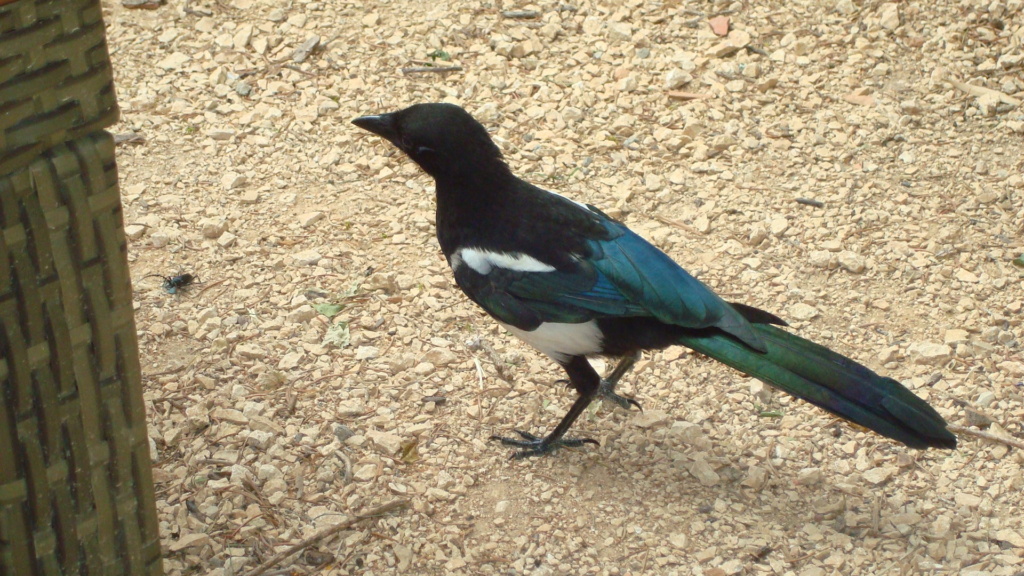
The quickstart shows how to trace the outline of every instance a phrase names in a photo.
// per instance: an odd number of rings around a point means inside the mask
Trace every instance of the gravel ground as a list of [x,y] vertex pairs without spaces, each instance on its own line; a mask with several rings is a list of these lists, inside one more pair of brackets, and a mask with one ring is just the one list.
[[[602,444],[515,462],[487,437],[517,427],[548,431],[572,401],[554,364],[502,331],[457,290],[434,238],[432,182],[385,143],[351,126],[349,119],[425,101],[459,102],[490,128],[517,174],[621,217],[723,295],[781,314],[796,330],[906,383],[954,424],[1004,438],[1024,438],[1023,275],[1011,262],[1024,252],[1024,11],[1021,0],[880,3],[875,1],[542,3],[305,2],[177,0],[154,10],[131,10],[111,1],[104,7],[123,114],[118,148],[167,574],[250,575],[277,554],[332,526],[334,533],[266,566],[268,574],[735,574],[826,575],[913,574],[1014,575],[1024,570],[1024,451],[965,433],[957,452],[916,452],[851,426],[681,348],[648,355],[622,387],[645,405],[643,415],[598,406],[580,419],[577,430]],[[194,273],[202,282],[170,295],[155,276]],[[398,499],[408,506],[356,523],[354,516]]]

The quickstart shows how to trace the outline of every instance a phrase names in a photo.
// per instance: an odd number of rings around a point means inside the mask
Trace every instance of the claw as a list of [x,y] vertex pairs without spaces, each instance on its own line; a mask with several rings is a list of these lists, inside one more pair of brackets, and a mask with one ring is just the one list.
[[597,441],[589,438],[563,438],[553,441],[543,438],[522,430],[513,430],[525,440],[492,435],[490,439],[499,441],[504,445],[517,447],[522,449],[512,454],[511,459],[516,460],[534,456],[540,456],[551,452],[560,447],[578,447],[588,444],[600,445]]
[[605,401],[610,402],[618,406],[627,410],[634,406],[641,412],[643,412],[643,408],[635,399],[622,396],[614,392],[614,384],[606,380],[602,380],[597,393],[600,398]]

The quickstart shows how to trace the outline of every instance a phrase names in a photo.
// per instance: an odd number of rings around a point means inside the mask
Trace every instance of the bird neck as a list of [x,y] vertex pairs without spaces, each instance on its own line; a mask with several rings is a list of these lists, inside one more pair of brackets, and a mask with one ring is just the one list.
[[495,233],[506,227],[510,211],[514,213],[517,179],[503,162],[499,161],[500,169],[494,167],[487,170],[465,170],[447,174],[443,177],[435,177],[437,206],[436,211],[437,236],[446,255],[459,247]]

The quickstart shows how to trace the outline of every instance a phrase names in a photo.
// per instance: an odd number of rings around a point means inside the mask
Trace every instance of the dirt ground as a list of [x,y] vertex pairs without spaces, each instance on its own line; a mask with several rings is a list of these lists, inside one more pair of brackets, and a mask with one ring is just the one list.
[[[234,0],[176,0],[155,10],[131,10],[112,0],[104,6],[122,113],[118,152],[167,574],[245,575],[301,540],[396,499],[409,503],[381,518],[343,525],[338,533],[268,566],[266,574],[511,574],[848,575],[901,574],[1020,575],[1024,569],[1024,452],[965,434],[956,452],[914,451],[843,422],[682,348],[647,355],[622,388],[645,406],[643,415],[599,405],[581,417],[576,430],[602,444],[519,462],[487,437],[514,428],[549,431],[572,402],[557,366],[504,332],[457,290],[433,236],[433,182],[384,142],[353,127],[349,119],[425,101],[459,102],[491,129],[515,171],[535,183],[603,208],[649,239],[722,295],[779,313],[799,332],[904,382],[955,424],[1003,438],[1024,438],[1024,271],[1011,263],[1024,252],[1024,11],[1021,0],[871,1],[457,3]],[[202,282],[170,295],[155,276],[194,273]],[[732,31],[719,37],[708,22],[724,15]]]

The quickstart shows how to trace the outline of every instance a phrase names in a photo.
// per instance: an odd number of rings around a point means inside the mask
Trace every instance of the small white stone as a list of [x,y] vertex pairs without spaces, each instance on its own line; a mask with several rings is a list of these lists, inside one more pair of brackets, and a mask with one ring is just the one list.
[[308,266],[315,266],[323,258],[316,250],[306,250],[293,255],[293,259],[297,265]]
[[919,342],[909,346],[908,351],[915,364],[922,365],[942,365],[949,361],[952,356],[952,349],[948,345],[931,342]]
[[125,233],[127,237],[131,240],[137,240],[143,236],[147,228],[141,225],[133,224],[125,227]]
[[193,548],[198,548],[204,546],[210,542],[210,536],[201,532],[194,533],[183,535],[177,540],[168,544],[168,549],[172,552],[179,552],[186,549]]
[[896,471],[896,467],[884,466],[870,469],[864,472],[863,475],[864,479],[873,484],[878,485],[888,480]]
[[867,266],[865,258],[859,254],[848,250],[839,253],[837,258],[840,266],[850,272],[857,274],[864,272]]
[[244,343],[236,346],[235,351],[238,355],[244,358],[255,359],[265,358],[266,352],[259,347],[253,344]]
[[303,214],[298,217],[300,227],[307,228],[324,219],[325,216],[323,212],[316,211]]
[[318,315],[317,311],[308,304],[304,304],[289,312],[285,319],[290,323],[302,323],[310,321]]
[[222,141],[229,140],[236,135],[236,131],[231,129],[210,129],[205,132],[206,135],[213,140]]
[[156,66],[165,70],[173,70],[179,68],[186,63],[190,61],[190,56],[180,52],[176,52],[167,56],[158,62]]
[[223,218],[207,218],[199,221],[201,232],[204,237],[210,239],[218,239],[227,231],[227,221]]
[[326,115],[339,109],[340,105],[336,101],[332,100],[323,100],[318,105],[318,113],[321,115]]
[[216,240],[217,244],[223,248],[227,248],[235,244],[237,240],[237,236],[230,232],[225,232]]
[[755,490],[761,490],[767,482],[768,478],[768,473],[766,469],[756,466],[751,466],[748,470],[746,476],[742,482],[742,484]]
[[716,484],[720,481],[720,477],[707,461],[702,457],[698,457],[690,466],[688,471],[704,486],[711,486]]
[[230,190],[238,188],[244,185],[247,180],[245,176],[234,172],[227,172],[222,176],[221,181],[222,187],[226,190]]
[[379,357],[379,348],[374,346],[361,346],[356,349],[355,356],[355,360],[366,360],[373,359]]
[[170,236],[167,232],[161,231],[157,231],[150,236],[150,241],[152,246],[156,248],[160,248],[164,247],[168,245],[170,241]]
[[900,107],[903,112],[909,115],[918,115],[923,114],[924,110],[918,101],[912,99],[900,102]]
[[377,466],[374,464],[366,464],[359,467],[354,471],[353,476],[357,481],[371,481],[376,477],[377,471]]
[[664,88],[671,90],[677,89],[682,87],[693,80],[693,76],[689,72],[679,69],[672,69],[665,75]]
[[968,341],[969,334],[966,330],[958,329],[949,329],[945,331],[944,338],[944,343],[949,345]]
[[833,265],[833,254],[826,250],[816,250],[808,252],[808,262],[813,266],[820,268],[831,268]]
[[254,447],[259,450],[265,450],[269,448],[273,441],[274,435],[275,434],[265,431],[252,430],[246,440],[246,444]]
[[810,486],[816,485],[820,483],[823,477],[821,470],[818,468],[804,468],[799,471],[796,481],[795,481],[797,485]]
[[639,427],[644,428],[652,428],[662,426],[668,423],[670,419],[669,415],[666,411],[660,410],[648,410],[639,414],[633,419],[633,423]]
[[609,39],[614,41],[619,40],[631,40],[633,31],[632,25],[626,22],[613,22],[607,24],[607,32]]
[[386,455],[390,456],[395,454],[401,449],[402,441],[402,437],[390,433],[373,430],[369,430],[365,435],[377,449]]
[[770,227],[769,229],[772,235],[776,236],[780,236],[788,229],[790,224],[788,219],[784,217],[778,217],[773,219],[770,223]]
[[803,321],[809,320],[815,317],[819,314],[818,310],[812,306],[802,303],[797,303],[789,308],[789,315],[796,320]]
[[881,4],[878,11],[879,15],[879,23],[884,29],[892,31],[899,27],[900,23],[900,18],[898,4],[890,2]]

